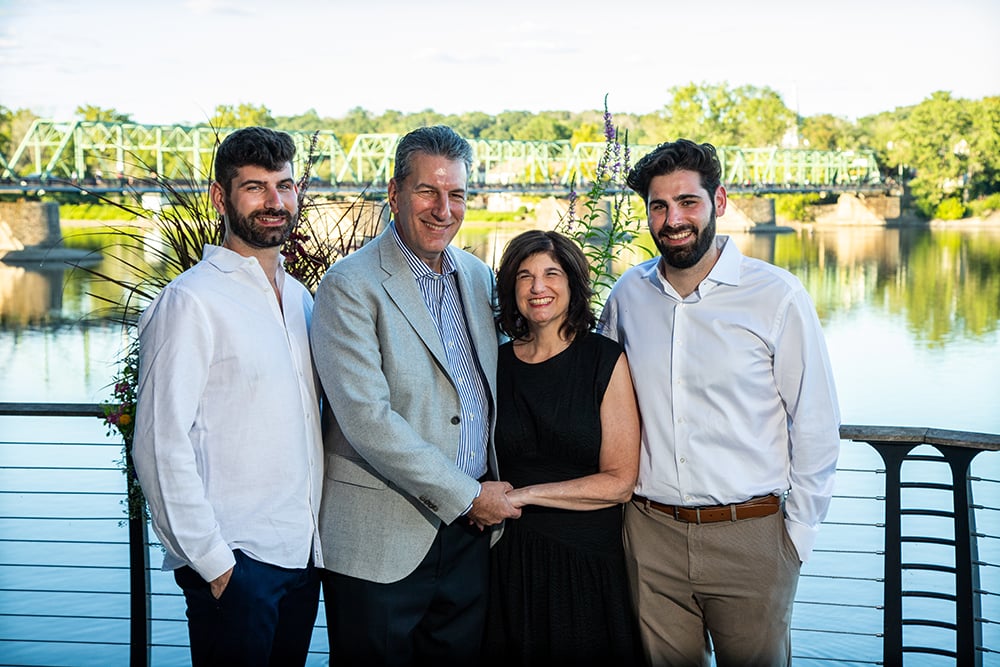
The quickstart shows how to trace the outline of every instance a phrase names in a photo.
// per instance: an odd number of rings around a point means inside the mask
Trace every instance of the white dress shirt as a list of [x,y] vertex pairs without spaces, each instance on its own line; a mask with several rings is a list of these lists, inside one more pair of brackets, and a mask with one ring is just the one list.
[[629,269],[615,284],[602,314],[599,331],[623,344],[633,377],[642,418],[642,446],[636,494],[667,504],[692,507],[743,502],[755,496],[786,493],[786,526],[802,560],[807,560],[830,501],[839,449],[839,407],[827,350],[813,303],[799,280],[787,271],[744,255],[725,235],[715,241],[723,249],[715,266],[695,291],[683,300],[659,271],[659,257]]
[[240,549],[256,560],[286,568],[305,568],[311,557],[319,567],[322,563],[317,526],[323,463],[317,383],[311,360],[308,333],[313,301],[308,291],[280,268],[277,278],[282,297],[282,308],[258,261],[217,246],[205,245],[203,260],[167,285],[145,311],[139,322],[140,362],[134,452],[136,470],[151,511],[154,530],[165,547],[164,570],[189,565],[209,582],[234,565],[233,549]]

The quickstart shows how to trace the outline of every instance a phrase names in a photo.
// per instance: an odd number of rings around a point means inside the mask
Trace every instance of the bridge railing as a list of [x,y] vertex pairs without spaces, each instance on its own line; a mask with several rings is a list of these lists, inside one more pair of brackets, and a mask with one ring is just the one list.
[[[1000,435],[926,429],[847,425],[841,429],[843,451],[836,494],[812,559],[803,568],[792,625],[795,664],[903,664],[906,655],[938,656],[953,666],[980,667],[1000,657],[1000,479],[982,472],[997,469]],[[121,443],[105,435],[98,405],[0,403],[0,482],[0,651],[11,664],[183,664],[188,658],[183,598],[169,573],[159,572],[160,548],[150,537],[146,521],[127,521],[123,513],[124,482],[117,463]],[[327,651],[322,605],[308,664],[323,665]]]
[[[11,180],[28,179],[95,183],[106,179],[132,180],[156,177],[172,180],[201,180],[209,176],[216,146],[234,128],[214,128],[206,126],[149,125],[76,121],[61,123],[37,118],[11,157],[0,162],[0,178]],[[470,139],[475,158],[470,180],[475,186],[577,184],[583,191],[592,183],[607,145],[603,142],[532,141]],[[745,186],[828,186],[850,184],[873,186],[882,182],[874,153],[774,148],[722,147],[718,148],[724,171],[724,183]],[[365,184],[380,188],[390,180],[398,134],[358,134],[347,148],[332,131],[289,131],[297,145],[296,173],[304,173],[306,159],[312,158],[311,171],[319,180],[330,185]],[[655,147],[645,145],[629,145],[629,153],[633,162]]]

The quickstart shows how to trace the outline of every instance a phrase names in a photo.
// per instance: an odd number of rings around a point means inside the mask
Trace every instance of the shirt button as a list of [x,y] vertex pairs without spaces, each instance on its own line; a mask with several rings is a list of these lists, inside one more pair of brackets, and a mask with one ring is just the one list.
[[686,463],[686,459],[685,457],[681,457],[679,460],[680,463]]
[[451,418],[451,422],[454,426],[455,425],[459,424],[461,420],[459,416],[454,416]]

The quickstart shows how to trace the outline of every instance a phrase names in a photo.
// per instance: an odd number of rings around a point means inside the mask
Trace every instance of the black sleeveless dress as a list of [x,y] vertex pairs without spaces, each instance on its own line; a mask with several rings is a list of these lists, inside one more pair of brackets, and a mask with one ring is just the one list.
[[[490,597],[484,654],[486,663],[510,665],[599,664],[637,665],[641,663],[636,626],[627,586],[622,539],[622,505],[582,512],[534,506],[524,507],[521,519],[505,521],[504,534],[491,551]],[[539,364],[528,364],[516,359],[511,342],[499,347],[496,445],[501,479],[516,487],[577,478],[598,472],[601,439],[600,406],[622,348],[617,343],[592,332],[576,338],[565,351]]]

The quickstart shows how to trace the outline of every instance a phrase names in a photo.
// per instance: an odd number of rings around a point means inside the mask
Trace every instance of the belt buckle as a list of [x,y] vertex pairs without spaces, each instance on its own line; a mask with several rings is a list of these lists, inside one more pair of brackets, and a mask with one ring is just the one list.
[[695,510],[696,523],[697,525],[701,525],[702,524],[701,515],[701,507],[696,507]]

